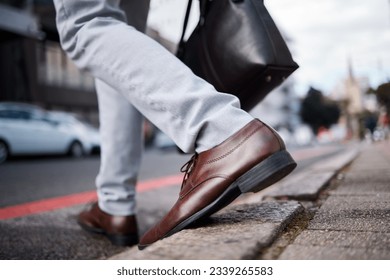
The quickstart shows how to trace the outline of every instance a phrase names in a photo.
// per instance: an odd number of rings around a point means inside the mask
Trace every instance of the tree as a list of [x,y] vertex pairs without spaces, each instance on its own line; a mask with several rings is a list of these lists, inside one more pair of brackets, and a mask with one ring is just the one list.
[[377,86],[379,87],[375,90],[372,89],[368,92],[370,93],[374,93],[377,97],[377,99],[379,103],[380,104],[386,108],[387,114],[388,115],[390,115],[390,82],[388,82]]
[[314,135],[318,133],[319,128],[323,127],[328,128],[333,124],[337,123],[340,116],[340,109],[336,102],[330,100],[324,97],[321,91],[313,88],[310,88],[305,98],[303,99],[300,114],[302,121],[309,125],[314,133]]

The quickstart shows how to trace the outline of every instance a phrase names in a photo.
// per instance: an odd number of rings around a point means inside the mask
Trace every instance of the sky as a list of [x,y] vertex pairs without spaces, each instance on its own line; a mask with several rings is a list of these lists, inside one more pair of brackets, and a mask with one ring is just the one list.
[[[311,85],[325,93],[330,93],[348,74],[348,61],[352,65],[355,76],[368,78],[371,86],[375,88],[382,83],[390,80],[390,0],[268,0],[264,0],[265,5],[281,31],[290,39],[288,44],[295,60],[301,67],[291,76],[294,80],[298,94],[305,94]],[[161,35],[175,42],[179,41],[187,0],[152,0],[148,23],[152,27],[160,31]],[[195,5],[191,16],[189,29],[193,29],[199,16]],[[199,1],[194,0],[194,5]]]

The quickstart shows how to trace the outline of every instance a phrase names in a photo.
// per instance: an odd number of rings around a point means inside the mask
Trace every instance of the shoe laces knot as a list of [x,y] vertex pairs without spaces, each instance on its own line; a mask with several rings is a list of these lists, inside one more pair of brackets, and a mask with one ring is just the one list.
[[190,160],[183,165],[180,170],[183,173],[185,173],[182,183],[181,189],[182,189],[191,173],[195,166],[198,156],[198,155],[196,152],[190,159]]

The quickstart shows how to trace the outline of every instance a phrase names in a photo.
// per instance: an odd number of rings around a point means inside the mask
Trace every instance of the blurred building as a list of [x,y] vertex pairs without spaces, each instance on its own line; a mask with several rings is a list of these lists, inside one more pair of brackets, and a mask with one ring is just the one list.
[[27,1],[8,1],[0,0],[0,22],[6,21],[8,25],[0,24],[0,46],[1,68],[0,83],[0,101],[11,101],[33,103],[48,109],[71,111],[82,115],[94,123],[97,121],[97,100],[94,88],[94,82],[91,76],[78,70],[59,47],[58,36],[55,24],[55,15],[54,6],[51,0]]
[[354,72],[351,60],[349,58],[348,63],[348,73],[345,79],[341,80],[339,84],[335,88],[331,94],[330,97],[340,103],[342,111],[342,116],[341,121],[345,123],[348,133],[348,138],[360,139],[362,135],[361,120],[360,121],[362,115],[365,111],[369,111],[373,112],[377,110],[377,104],[375,96],[366,94],[370,86],[368,77],[357,77]]
[[[93,78],[88,74],[79,70],[60,48],[58,34],[55,22],[55,12],[53,0],[0,0],[0,101],[11,101],[33,103],[45,108],[72,112],[82,116],[96,125],[98,124],[98,107]],[[160,37],[158,32],[149,28],[146,33],[171,51],[175,51],[175,44]],[[126,8],[125,1],[122,8]]]

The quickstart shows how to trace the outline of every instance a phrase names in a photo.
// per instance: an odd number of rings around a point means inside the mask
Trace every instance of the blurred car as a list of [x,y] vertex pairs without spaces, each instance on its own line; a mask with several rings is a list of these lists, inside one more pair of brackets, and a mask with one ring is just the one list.
[[0,163],[5,161],[9,156],[22,155],[64,154],[67,154],[74,157],[80,157],[84,155],[89,154],[100,148],[100,139],[98,130],[75,116],[66,112],[47,111],[37,106],[21,103],[4,102],[0,104]]
[[164,133],[162,131],[158,130],[155,135],[155,136],[153,140],[153,145],[158,148],[163,150],[167,150],[177,148],[175,142]]

